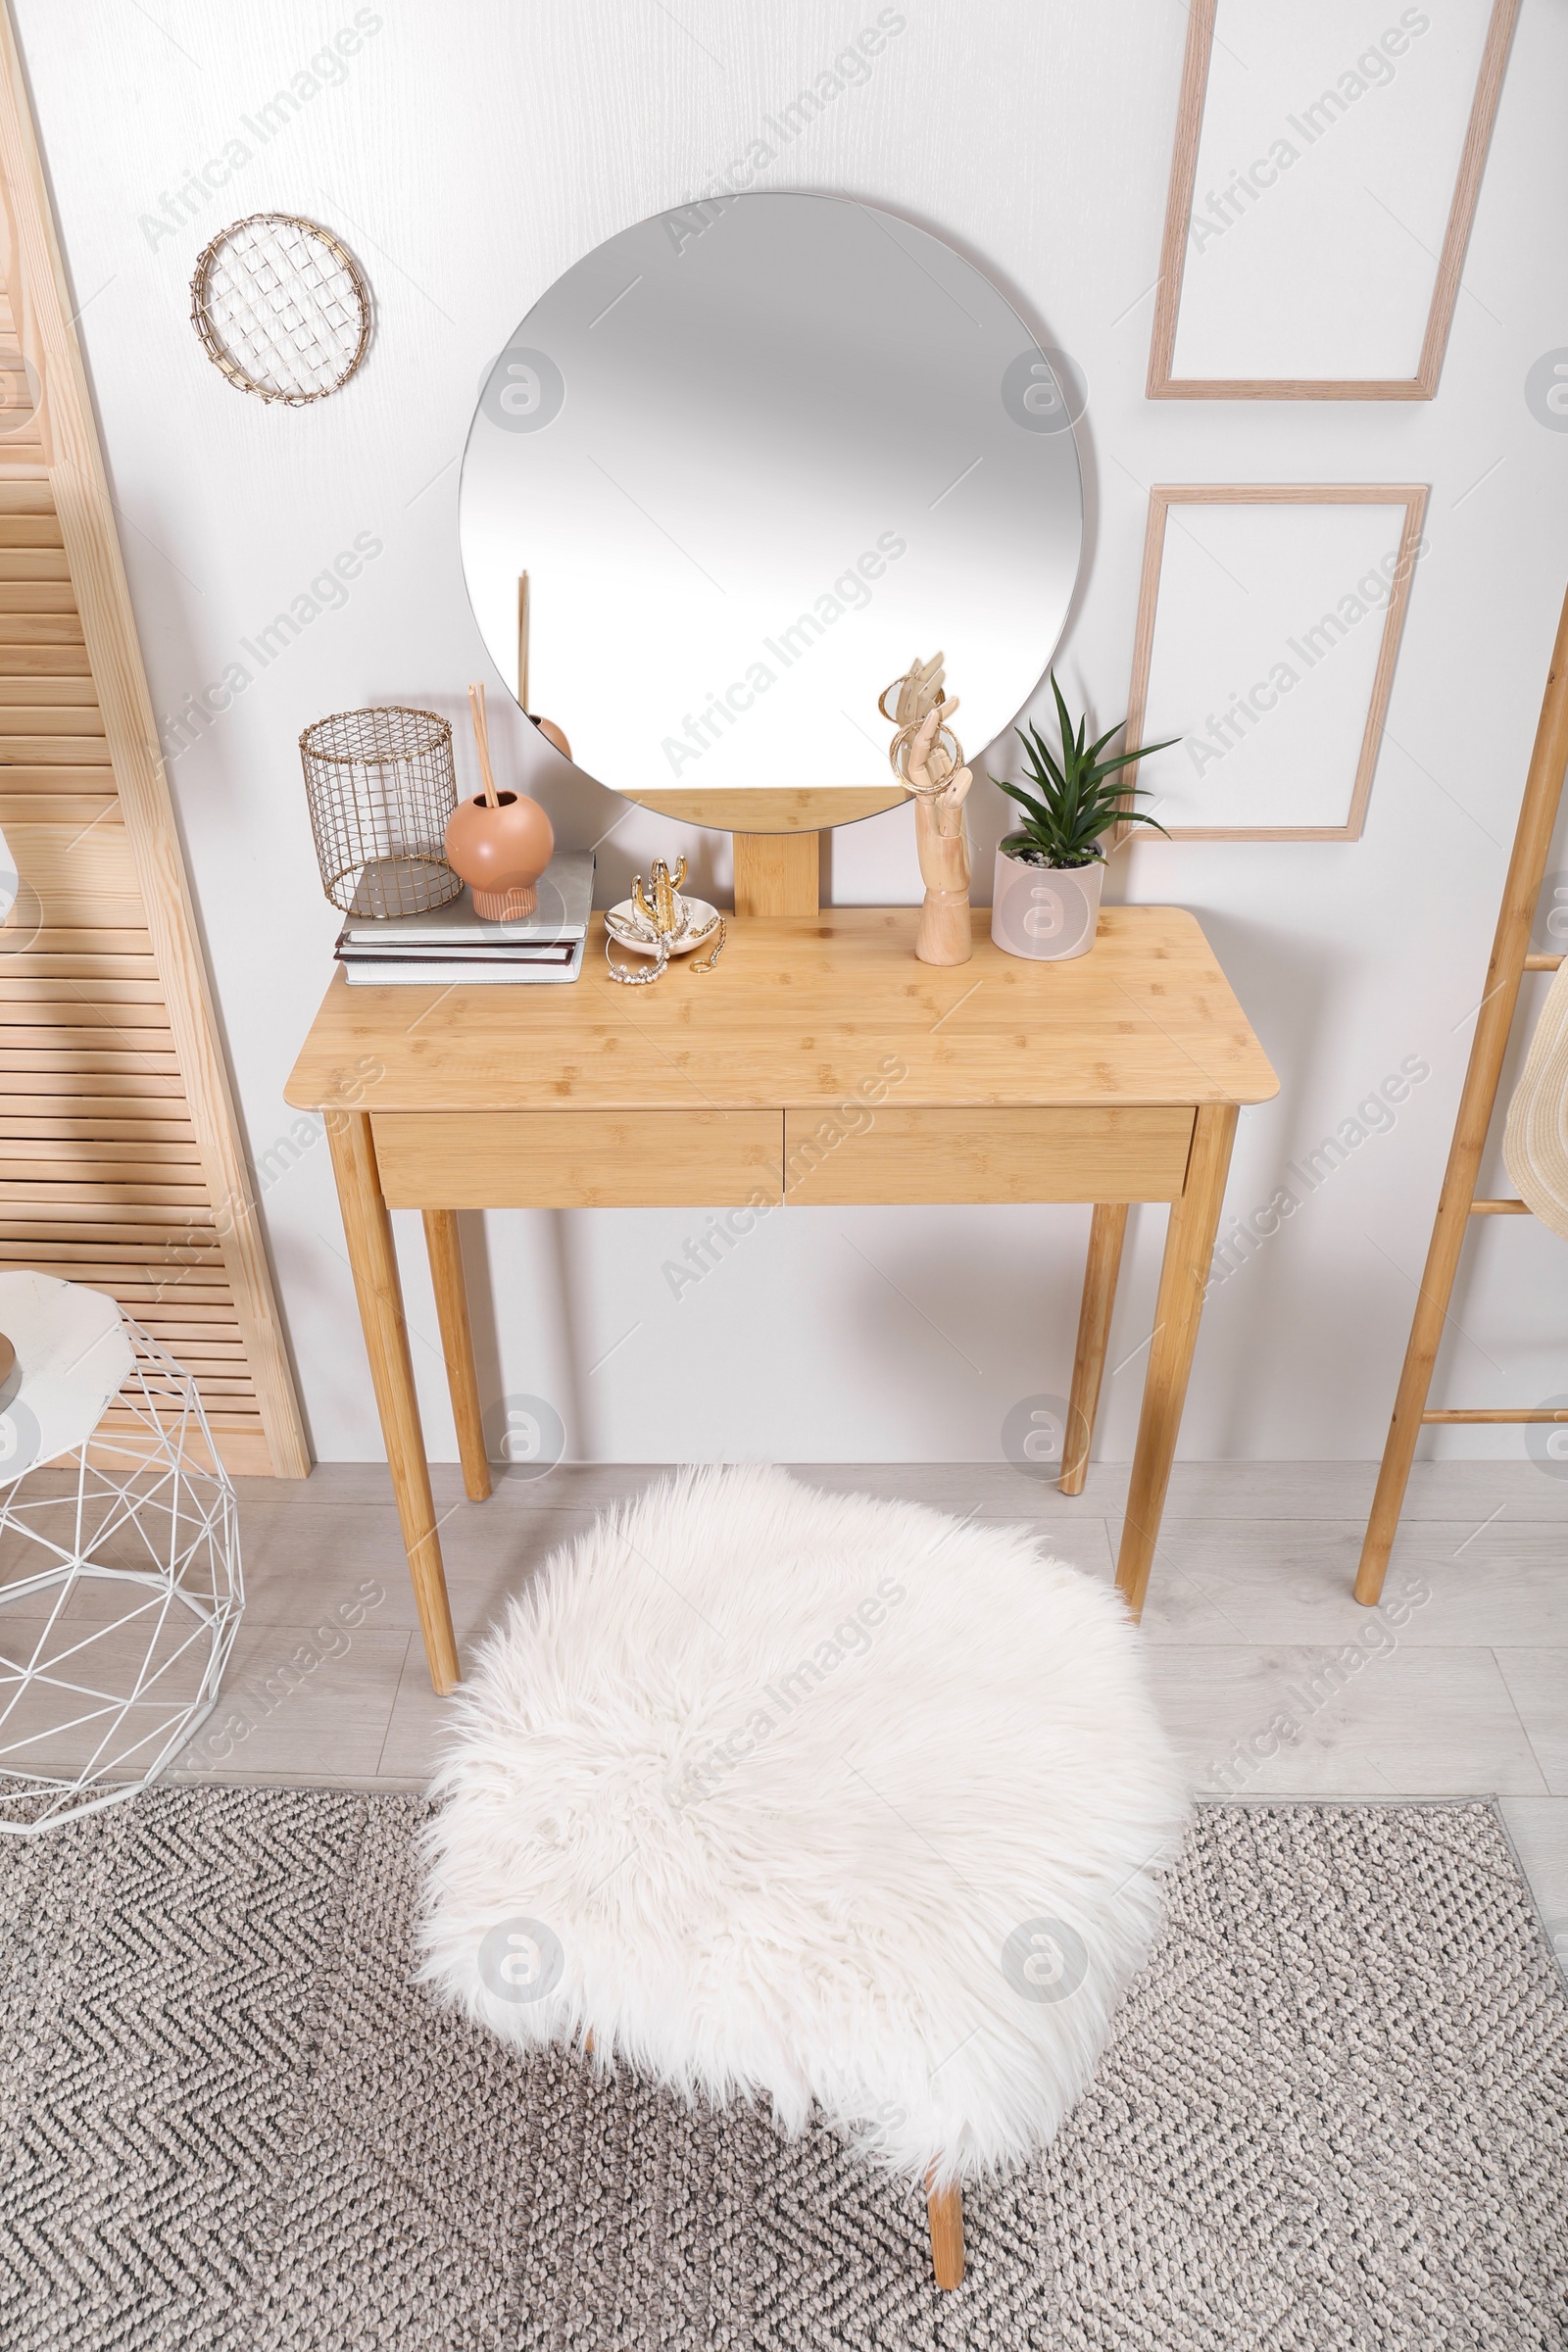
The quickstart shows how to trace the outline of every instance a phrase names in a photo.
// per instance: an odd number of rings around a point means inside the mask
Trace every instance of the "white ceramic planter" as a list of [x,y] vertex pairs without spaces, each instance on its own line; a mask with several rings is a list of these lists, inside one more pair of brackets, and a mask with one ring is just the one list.
[[1008,954],[1029,959],[1065,959],[1086,954],[1095,941],[1104,869],[1101,858],[1085,866],[1067,869],[1046,867],[1015,858],[1000,846],[996,854],[992,920],[992,941]]

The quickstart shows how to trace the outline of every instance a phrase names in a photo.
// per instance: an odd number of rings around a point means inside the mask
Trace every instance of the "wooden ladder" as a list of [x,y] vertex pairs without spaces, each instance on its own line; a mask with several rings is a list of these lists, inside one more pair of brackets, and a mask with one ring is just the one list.
[[1559,955],[1527,952],[1558,813],[1568,760],[1568,600],[1564,598],[1481,1005],[1437,1214],[1354,1589],[1356,1599],[1371,1607],[1379,1600],[1421,1426],[1428,1424],[1515,1424],[1568,1421],[1568,1410],[1510,1408],[1428,1409],[1427,1397],[1465,1235],[1472,1217],[1530,1214],[1522,1200],[1476,1199],[1475,1189],[1524,972],[1557,969],[1565,959]]

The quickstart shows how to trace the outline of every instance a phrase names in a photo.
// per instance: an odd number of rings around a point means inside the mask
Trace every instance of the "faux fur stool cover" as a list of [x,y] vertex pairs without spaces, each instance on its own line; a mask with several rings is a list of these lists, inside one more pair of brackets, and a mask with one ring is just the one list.
[[556,1553],[490,1642],[459,1700],[459,1728],[435,1783],[442,1803],[426,1836],[425,1975],[501,2036],[524,2045],[592,2034],[596,2063],[624,2063],[712,2102],[764,2093],[784,2130],[799,2131],[815,2103],[871,2157],[899,2173],[951,2184],[1046,2143],[1090,2079],[1120,1994],[1147,1955],[1159,1913],[1158,1873],[1186,1820],[1183,1785],[1145,1690],[1137,1638],[1112,1591],[1047,1555],[1025,1530],[959,1522],[916,1505],[810,1492],[774,1468],[683,1471]]

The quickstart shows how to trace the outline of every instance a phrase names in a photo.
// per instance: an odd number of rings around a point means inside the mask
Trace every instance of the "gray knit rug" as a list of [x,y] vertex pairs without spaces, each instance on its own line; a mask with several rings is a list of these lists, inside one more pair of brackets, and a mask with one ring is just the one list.
[[789,2145],[753,2112],[692,2113],[647,2083],[561,2055],[525,2061],[432,2005],[409,1984],[414,1798],[318,1790],[162,1789],[56,1835],[0,1847],[0,2343],[7,2352],[276,2352],[276,2348],[1178,2348],[1183,2352],[1559,2347],[1568,2342],[1568,1997],[1495,1813],[1488,1806],[1206,1806],[1173,1880],[1167,1935],[1125,2006],[1098,2081],[1045,2159],[966,2200],[969,2278],[955,2295],[932,2285],[921,2198],[867,2175],[824,2132]]

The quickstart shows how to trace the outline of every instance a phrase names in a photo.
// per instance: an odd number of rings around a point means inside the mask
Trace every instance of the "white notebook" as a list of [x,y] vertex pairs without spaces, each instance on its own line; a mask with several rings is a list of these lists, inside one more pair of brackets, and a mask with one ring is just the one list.
[[461,959],[427,956],[416,960],[340,955],[349,985],[369,986],[407,985],[423,987],[536,984],[575,981],[581,970],[585,943],[580,937],[555,951],[487,956],[470,955]]
[[350,916],[336,944],[339,959],[366,957],[411,958],[427,954],[462,958],[512,947],[584,939],[592,904],[595,858],[591,852],[558,854],[539,880],[537,912],[514,921],[495,922],[476,916],[469,888],[441,906],[419,914],[380,918]]

